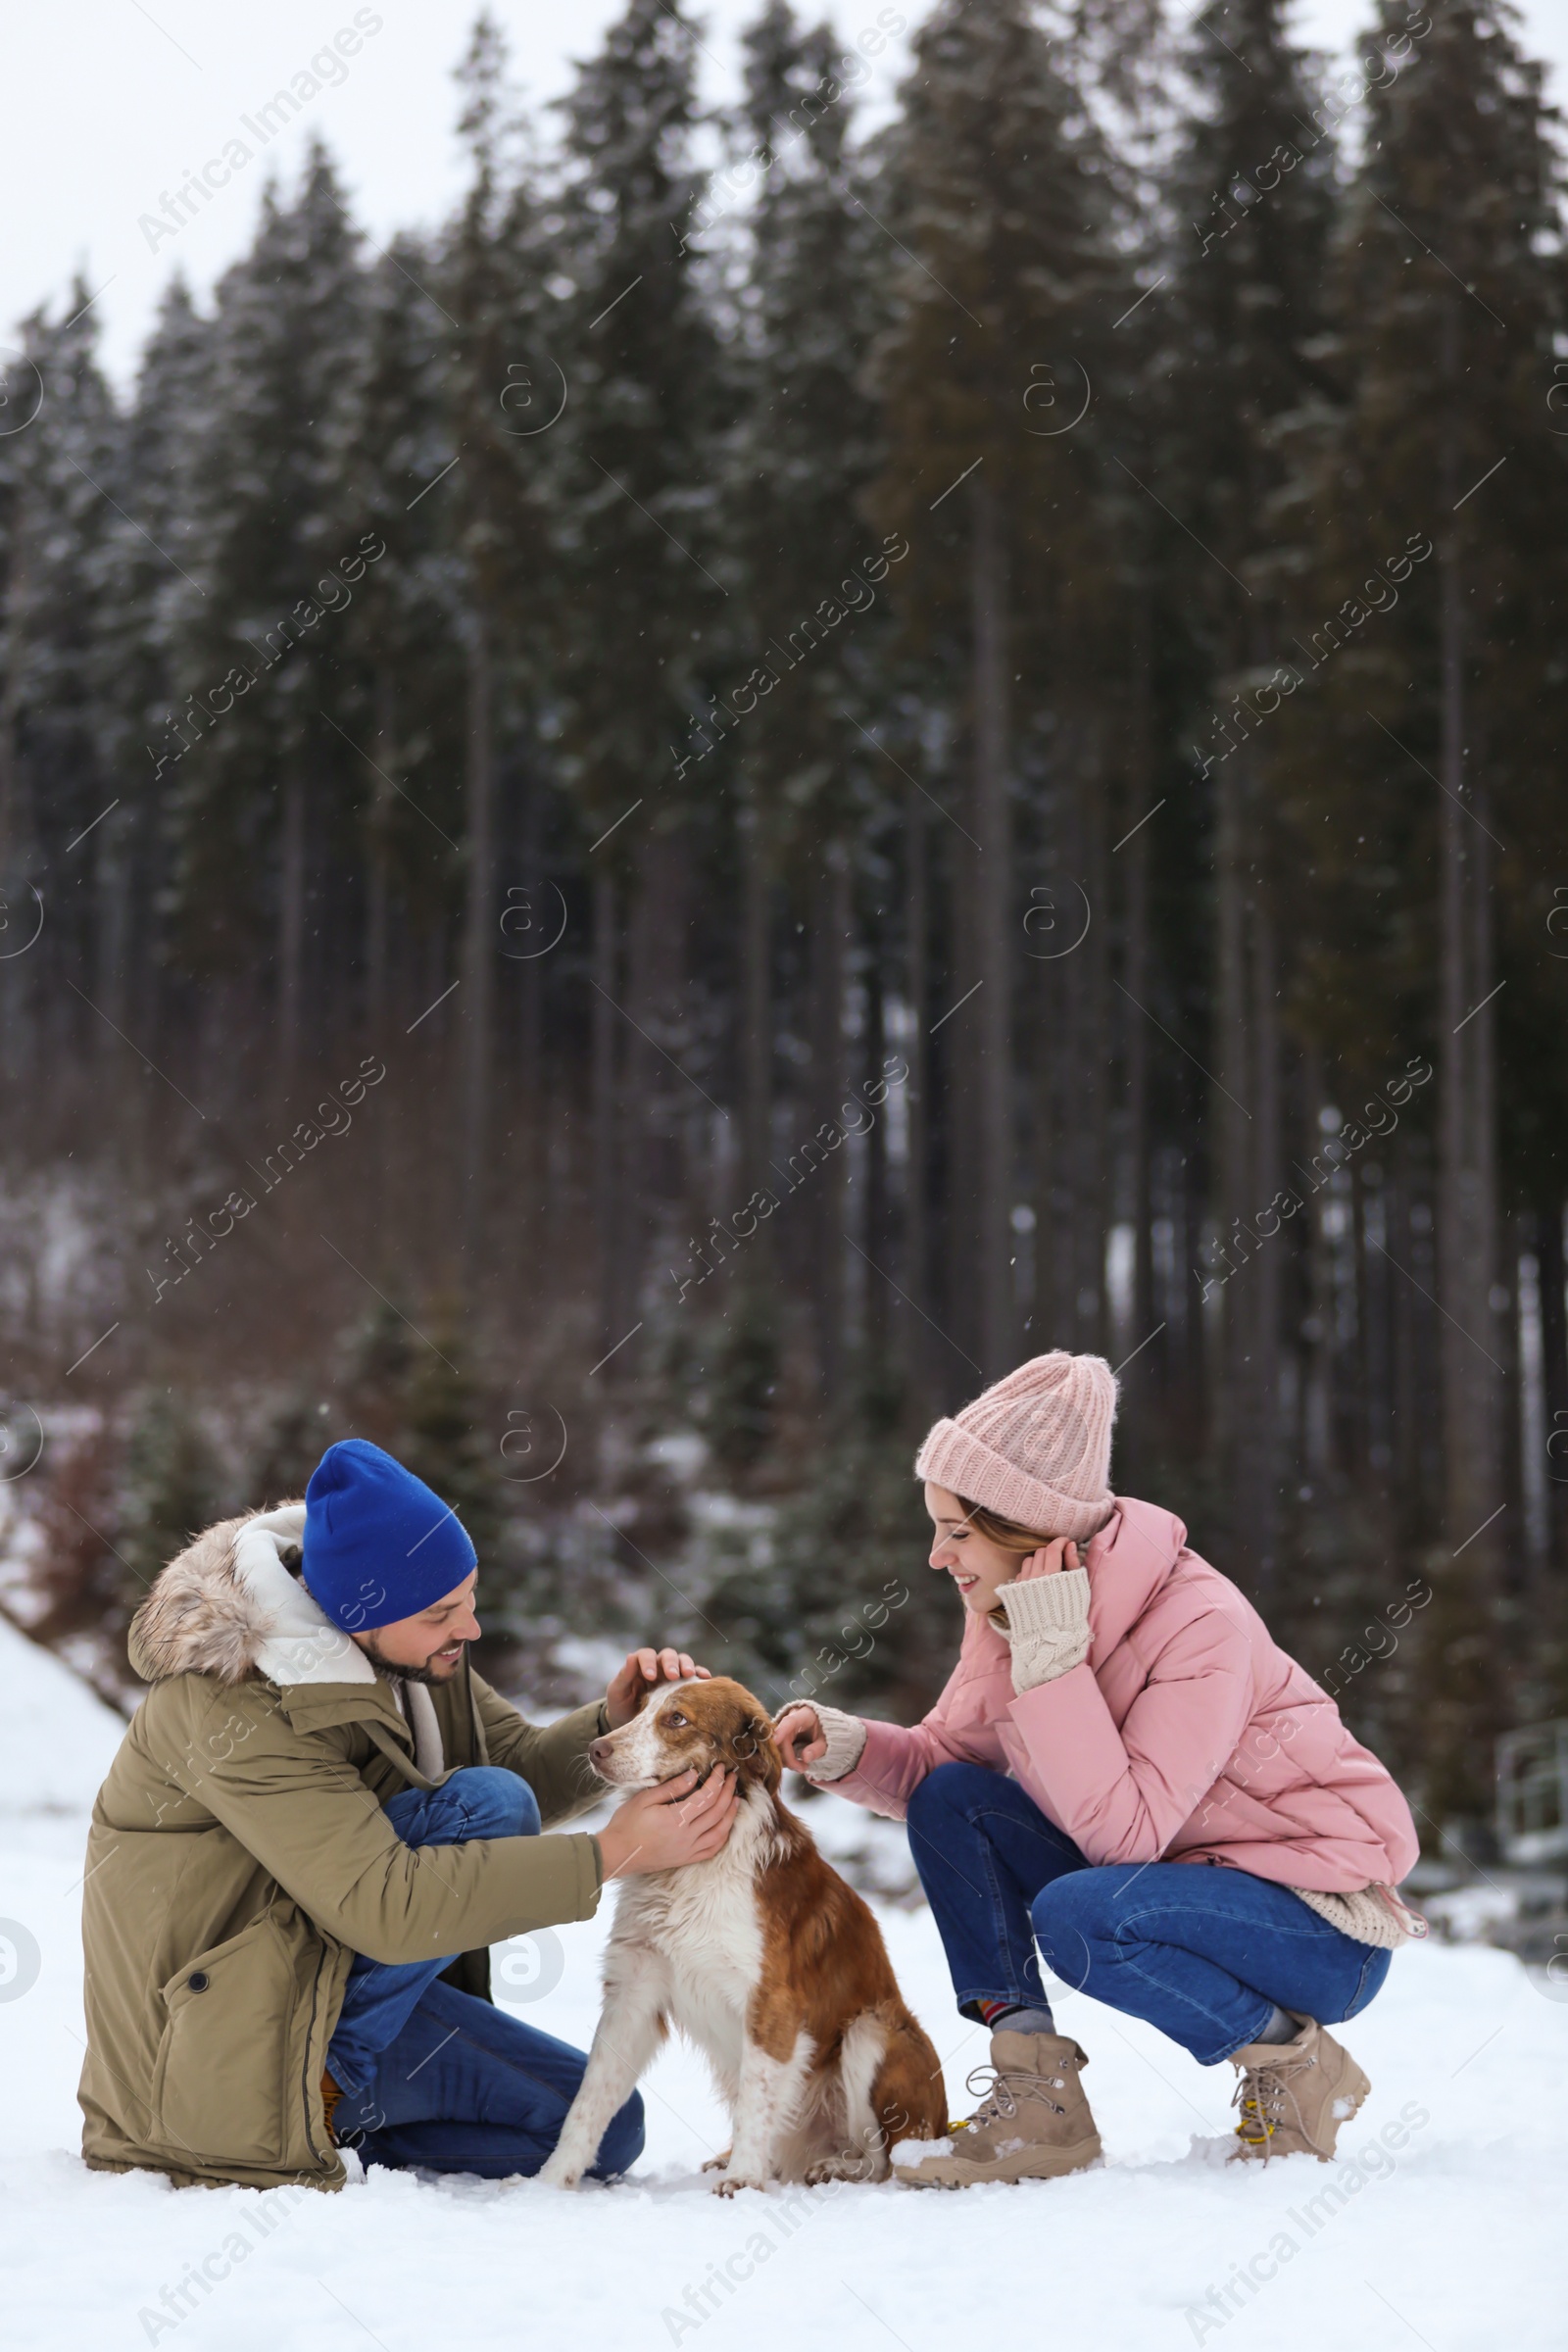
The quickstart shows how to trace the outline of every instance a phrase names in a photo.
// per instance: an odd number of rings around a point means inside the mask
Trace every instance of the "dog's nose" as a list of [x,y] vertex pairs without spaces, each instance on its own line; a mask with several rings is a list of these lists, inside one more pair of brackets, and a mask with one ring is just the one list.
[[612,1750],[612,1742],[609,1736],[601,1736],[591,1742],[587,1750],[588,1758],[596,1770],[601,1770],[608,1761]]

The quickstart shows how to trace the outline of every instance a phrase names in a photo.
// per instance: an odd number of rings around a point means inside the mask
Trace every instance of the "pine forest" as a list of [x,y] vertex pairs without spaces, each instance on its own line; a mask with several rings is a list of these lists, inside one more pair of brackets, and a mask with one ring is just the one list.
[[1115,1485],[1174,1508],[1418,1797],[1426,1835],[1487,1814],[1498,1735],[1568,1711],[1568,313],[1561,129],[1507,0],[1376,0],[1348,71],[1295,45],[1279,0],[1161,14],[1157,0],[940,0],[893,82],[879,62],[906,19],[867,0],[850,38],[766,0],[732,103],[701,98],[703,22],[679,0],[632,0],[559,106],[522,106],[499,32],[481,16],[455,94],[467,192],[444,225],[372,243],[324,146],[263,187],[251,249],[198,301],[179,270],[195,179],[143,223],[170,275],[133,385],[108,381],[84,280],[13,329],[0,428],[0,1258],[7,1499],[26,1519],[46,1636],[116,1690],[134,1601],[190,1527],[294,1494],[331,1437],[374,1437],[458,1503],[480,1548],[490,1674],[564,1703],[606,1648],[653,1623],[767,1694],[861,1698],[909,1720],[947,1675],[953,1634],[910,1467],[923,1429],[1026,1355],[1058,1347],[1103,1353],[1122,1381]]

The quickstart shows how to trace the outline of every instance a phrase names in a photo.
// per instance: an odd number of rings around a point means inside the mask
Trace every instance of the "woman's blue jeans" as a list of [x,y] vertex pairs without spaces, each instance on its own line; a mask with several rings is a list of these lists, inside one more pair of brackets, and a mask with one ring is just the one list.
[[[364,2162],[498,2178],[536,2173],[553,2150],[586,2065],[586,2054],[438,1980],[457,1955],[448,1952],[425,1961],[386,1965],[356,1954],[328,2054],[327,2069],[344,2093],[333,2120],[339,2143],[357,2148]],[[477,1767],[455,1772],[437,1791],[404,1790],[383,1808],[402,1840],[415,1847],[540,1833],[540,1813],[530,1787],[508,1769]],[[615,2175],[635,2161],[643,2147],[643,2105],[635,2092],[612,2120],[601,2146],[593,2177]]]
[[1092,1866],[1015,1782],[986,1767],[950,1762],[918,1784],[906,1807],[911,1852],[945,1946],[961,2014],[979,2018],[981,2001],[1047,2005],[1041,1962],[1059,1979],[1119,2011],[1151,2022],[1205,2065],[1223,2060],[1257,2036],[1277,2006],[1327,2024],[1351,2018],[1367,2005],[1384,1982],[1393,1954],[1348,1938],[1284,1886],[1238,1869],[1192,1863]]

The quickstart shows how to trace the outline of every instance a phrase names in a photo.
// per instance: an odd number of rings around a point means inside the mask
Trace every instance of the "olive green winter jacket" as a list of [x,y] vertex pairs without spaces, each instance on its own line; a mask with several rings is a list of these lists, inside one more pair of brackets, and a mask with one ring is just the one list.
[[447,1981],[488,1998],[488,1944],[537,1928],[592,1916],[602,1887],[598,1841],[585,1835],[475,1840],[459,1846],[409,1848],[381,1809],[405,1787],[430,1788],[454,1768],[486,1763],[513,1769],[532,1787],[547,1830],[594,1801],[595,1786],[583,1750],[606,1726],[602,1706],[585,1707],[543,1730],[527,1723],[467,1667],[447,1687],[406,1686],[427,1764],[438,1729],[443,1764],[434,1780],[415,1763],[416,1740],[386,1682],[323,1616],[294,1574],[304,1506],[210,1528],[159,1576],[131,1630],[131,1663],[151,1685],[94,1805],[83,1892],[87,2054],[79,2085],[85,2161],[102,2169],[153,2168],[180,2181],[343,2185],[344,2170],[325,2124],[320,2081],[354,1953],[390,1963],[460,1951]]

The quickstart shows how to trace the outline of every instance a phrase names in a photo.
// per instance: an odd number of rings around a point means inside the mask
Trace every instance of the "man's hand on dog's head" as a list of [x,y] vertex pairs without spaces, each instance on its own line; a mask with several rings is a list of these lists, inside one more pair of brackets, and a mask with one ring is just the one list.
[[786,1709],[774,1725],[774,1739],[785,1764],[792,1769],[804,1772],[826,1755],[827,1743],[815,1709],[805,1703],[794,1703]]
[[610,1729],[619,1729],[636,1715],[650,1692],[668,1684],[693,1678],[710,1679],[710,1670],[695,1665],[690,1656],[669,1647],[658,1650],[648,1647],[631,1652],[609,1686],[605,1702]]
[[710,1860],[722,1849],[734,1820],[739,1789],[739,1776],[730,1768],[713,1770],[700,1786],[694,1768],[626,1799],[598,1836],[605,1877],[640,1875]]

